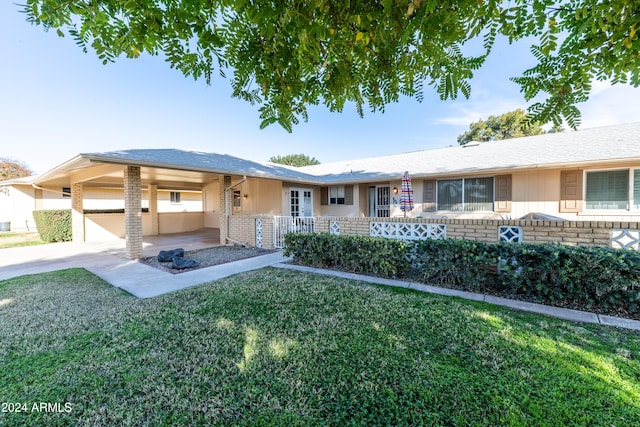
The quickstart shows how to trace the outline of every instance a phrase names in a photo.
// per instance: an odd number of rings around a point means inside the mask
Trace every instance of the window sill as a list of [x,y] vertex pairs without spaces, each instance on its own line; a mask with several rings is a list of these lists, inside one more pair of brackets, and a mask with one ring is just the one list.
[[640,215],[640,210],[636,210],[632,211],[628,210],[585,210],[581,212],[578,212],[577,216],[591,216],[595,215],[604,216],[611,216],[630,215],[628,216]]

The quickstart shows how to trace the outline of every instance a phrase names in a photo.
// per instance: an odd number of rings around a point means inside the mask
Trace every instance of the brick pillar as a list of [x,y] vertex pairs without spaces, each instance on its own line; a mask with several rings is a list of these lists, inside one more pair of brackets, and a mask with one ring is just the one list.
[[220,240],[221,244],[227,244],[226,238],[228,234],[228,219],[231,212],[231,202],[230,198],[226,193],[225,189],[231,186],[231,177],[226,175],[220,175],[218,179],[219,179],[219,198],[220,224]]
[[71,183],[72,211],[72,242],[85,242],[84,214],[83,211],[83,183]]
[[131,166],[127,166],[124,171],[125,220],[126,257],[133,259],[141,258],[143,254],[142,225],[141,206],[141,192],[140,167]]
[[149,200],[149,214],[151,218],[151,224],[152,228],[151,235],[158,235],[159,233],[158,205],[157,200],[157,184],[151,184],[148,186]]

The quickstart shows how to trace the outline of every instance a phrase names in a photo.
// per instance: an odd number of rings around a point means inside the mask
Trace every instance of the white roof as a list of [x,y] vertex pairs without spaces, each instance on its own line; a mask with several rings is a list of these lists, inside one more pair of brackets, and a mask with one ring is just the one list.
[[199,151],[178,149],[134,149],[111,152],[81,154],[79,157],[95,162],[120,163],[141,166],[159,167],[224,174],[243,175],[254,177],[300,181],[313,181],[318,179],[314,176],[303,172],[299,168],[267,162],[259,162],[244,159],[225,154],[211,153]]
[[16,178],[0,181],[0,185],[21,185],[19,184],[25,185],[29,185],[33,183],[40,176],[38,175],[31,175],[31,176]]
[[[286,180],[320,185],[327,184],[386,181],[400,178],[406,170],[413,177],[431,177],[473,173],[484,174],[505,172],[516,169],[567,167],[578,167],[599,163],[611,163],[619,161],[637,161],[640,166],[640,122],[567,132],[488,142],[466,147],[460,146],[336,162],[298,168],[266,162],[258,162],[239,158],[230,155],[178,149],[138,149],[108,152],[82,154],[40,176],[38,180],[43,181],[55,176],[64,176],[72,170],[100,162],[124,164],[182,170]],[[4,183],[28,183],[36,181],[36,176],[9,181]]]
[[399,179],[406,170],[413,176],[439,176],[478,172],[478,173],[528,168],[582,166],[591,163],[636,160],[640,162],[640,122],[574,131],[482,143],[470,147],[459,146],[430,150],[411,152],[394,155],[328,163],[300,168],[303,172],[322,177],[324,182],[343,182],[368,180]]

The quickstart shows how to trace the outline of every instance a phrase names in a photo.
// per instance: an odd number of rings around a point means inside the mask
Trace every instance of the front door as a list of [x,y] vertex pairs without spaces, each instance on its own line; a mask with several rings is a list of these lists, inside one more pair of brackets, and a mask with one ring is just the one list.
[[313,215],[313,207],[312,190],[308,189],[298,188],[290,188],[290,215],[293,217],[309,217]]
[[369,216],[374,217],[390,217],[390,186],[373,186],[369,188]]

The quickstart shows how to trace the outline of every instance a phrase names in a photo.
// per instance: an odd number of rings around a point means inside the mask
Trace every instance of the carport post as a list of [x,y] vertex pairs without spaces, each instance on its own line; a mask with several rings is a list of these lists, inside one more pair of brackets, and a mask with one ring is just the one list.
[[140,167],[132,166],[127,166],[124,171],[125,220],[126,256],[131,259],[137,259],[143,257],[142,221],[141,210],[141,182]]
[[148,184],[149,204],[149,214],[151,218],[151,235],[155,236],[159,234],[158,202],[157,195],[157,184]]
[[219,175],[218,179],[219,185],[219,204],[220,202],[219,211],[221,212],[220,223],[220,241],[224,246],[227,242],[228,230],[228,218],[230,209],[229,208],[229,198],[228,193],[226,189],[231,185],[231,177],[227,175]]
[[81,183],[72,182],[71,185],[72,209],[71,213],[72,219],[72,242],[85,242],[84,214],[83,209],[83,184]]

